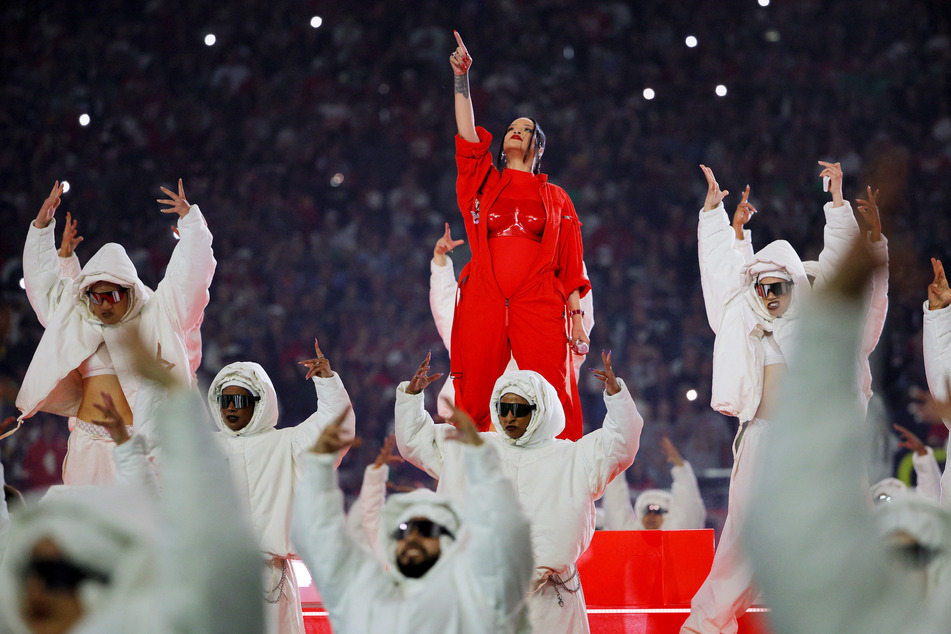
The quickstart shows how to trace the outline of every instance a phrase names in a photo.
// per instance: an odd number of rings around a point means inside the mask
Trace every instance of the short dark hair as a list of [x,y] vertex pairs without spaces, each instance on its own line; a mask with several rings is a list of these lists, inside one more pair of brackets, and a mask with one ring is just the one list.
[[[531,120],[534,126],[533,137],[536,149],[535,157],[532,167],[532,173],[537,175],[540,171],[540,161],[546,142],[546,135],[536,120],[531,117],[523,117]],[[504,150],[504,140],[505,134],[502,133],[496,164],[497,169],[501,172],[504,168],[506,161]],[[532,149],[530,144],[529,149]]]

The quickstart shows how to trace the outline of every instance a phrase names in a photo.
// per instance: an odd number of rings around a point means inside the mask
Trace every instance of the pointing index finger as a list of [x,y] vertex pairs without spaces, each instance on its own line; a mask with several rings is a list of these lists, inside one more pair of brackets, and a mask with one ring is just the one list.
[[467,52],[466,46],[465,46],[461,37],[458,31],[454,30],[453,33],[457,42],[458,46],[463,49],[463,51]]

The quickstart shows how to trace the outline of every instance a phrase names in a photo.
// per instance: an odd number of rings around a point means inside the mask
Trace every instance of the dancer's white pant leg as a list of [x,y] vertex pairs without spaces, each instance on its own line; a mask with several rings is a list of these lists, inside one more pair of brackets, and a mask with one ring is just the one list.
[[754,484],[755,463],[761,453],[764,438],[771,423],[754,418],[748,425],[739,442],[735,455],[729,490],[728,511],[717,547],[710,573],[691,601],[691,612],[680,633],[721,634],[735,634],[737,630],[737,619],[751,606],[756,595],[756,591],[752,584],[753,576],[752,568],[741,546],[741,528],[748,506]]
[[115,479],[116,469],[113,453],[115,445],[104,428],[84,422],[77,418],[69,417],[70,434],[68,440],[68,448],[63,467],[64,485],[96,485],[111,484]]

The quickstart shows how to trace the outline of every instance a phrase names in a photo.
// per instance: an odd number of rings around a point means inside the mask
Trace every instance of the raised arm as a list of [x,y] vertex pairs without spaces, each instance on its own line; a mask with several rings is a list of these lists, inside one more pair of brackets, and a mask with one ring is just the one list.
[[77,226],[79,222],[72,218],[70,212],[66,213],[66,221],[60,247],[58,253],[61,270],[64,276],[73,279],[77,279],[81,272],[81,266],[78,258],[75,253],[75,248],[82,242],[84,238],[78,235]]
[[[343,415],[325,426],[313,448],[302,457],[304,475],[295,496],[291,528],[291,537],[302,559],[313,576],[324,603],[331,615],[337,614],[336,608],[346,600],[346,591],[351,589],[351,580],[363,564],[373,557],[359,546],[347,529],[343,503],[343,494],[337,483],[336,458],[349,443],[342,430]],[[335,622],[333,627],[343,629],[342,624]]]
[[912,452],[912,459],[917,481],[916,491],[935,502],[939,502],[941,495],[940,485],[941,471],[933,452],[920,438],[907,428],[894,424],[893,427],[901,438],[897,446]]
[[465,411],[454,407],[453,422],[456,428],[449,438],[464,445],[462,453],[466,474],[465,506],[463,512],[466,526],[470,532],[469,547],[463,552],[477,580],[476,586],[487,595],[486,607],[502,615],[502,622],[496,624],[498,631],[507,631],[517,612],[522,606],[534,568],[530,524],[522,509],[512,483],[503,473],[499,456],[479,435],[472,420]]
[[156,597],[179,597],[179,601],[162,603],[163,622],[168,624],[168,631],[263,631],[261,564],[256,543],[233,488],[226,461],[216,445],[207,422],[196,424],[206,410],[195,392],[179,390],[173,393],[159,415],[157,426],[162,448],[163,488],[163,506],[159,564],[160,586]]
[[429,376],[429,365],[431,354],[427,355],[410,381],[400,383],[396,391],[395,420],[395,431],[397,444],[400,454],[408,461],[437,479],[441,477],[444,466],[444,453],[437,427],[429,413],[425,411],[423,391],[430,383],[442,376],[440,372]]
[[373,553],[380,562],[385,566],[387,562],[386,556],[380,551],[378,538],[379,520],[386,498],[387,483],[389,474],[389,463],[403,462],[402,458],[393,452],[395,445],[395,436],[391,433],[385,440],[383,446],[374,462],[366,467],[359,495],[347,514],[346,521],[348,529],[355,542]]
[[[304,421],[295,427],[292,432],[296,456],[300,455],[314,444],[324,428],[332,421],[343,415],[342,429],[353,439],[355,432],[355,417],[349,395],[340,378],[331,368],[329,359],[321,352],[318,341],[316,338],[314,344],[316,354],[315,358],[298,362],[307,368],[305,379],[313,382],[318,400],[318,409]],[[349,447],[345,446],[342,453],[338,457],[338,465]]]
[[180,238],[172,253],[163,278],[156,289],[155,297],[160,297],[162,304],[183,333],[190,331],[202,319],[204,309],[209,300],[209,289],[216,266],[212,248],[212,236],[198,206],[189,204],[185,197],[181,179],[178,181],[178,194],[166,188],[161,188],[168,198],[157,201],[170,207],[160,211],[178,216],[178,230]]
[[633,504],[630,497],[630,489],[623,471],[615,477],[605,488],[601,500],[601,506],[604,512],[604,529],[613,531],[622,530],[637,530],[643,527],[637,521]]
[[62,300],[69,297],[73,279],[63,273],[55,242],[54,232],[55,228],[54,215],[65,187],[57,181],[42,205],[35,220],[30,225],[23,253],[23,268],[24,280],[27,296],[41,324],[45,327],[49,317]]
[[661,442],[661,450],[671,465],[672,485],[671,491],[672,495],[671,510],[676,513],[677,525],[670,527],[674,529],[696,529],[703,528],[706,517],[706,509],[699,488],[695,474],[689,462],[685,461],[668,437],[662,437]]
[[607,411],[601,428],[585,435],[575,443],[585,456],[585,462],[588,468],[588,477],[590,492],[595,499],[601,496],[608,483],[632,464],[639,447],[639,442],[644,422],[625,383],[613,374],[611,352],[602,352],[603,370],[590,369],[599,380],[605,381],[604,400]]
[[457,47],[450,57],[450,62],[453,72],[453,79],[454,105],[458,135],[467,141],[474,143],[479,141],[475,126],[474,114],[470,94],[468,73],[472,63],[472,59],[458,32],[453,31],[457,43]]
[[[946,381],[951,378],[951,288],[946,277],[942,262],[935,258],[931,259],[934,276],[932,283],[928,287],[928,298],[924,305],[923,334],[923,353],[927,382],[933,397],[938,401],[948,401],[951,397],[946,387]],[[951,425],[951,419],[945,419],[946,424]]]
[[708,321],[714,332],[718,330],[723,308],[728,300],[742,287],[742,270],[746,260],[745,254],[734,247],[736,236],[723,205],[723,200],[730,192],[721,190],[711,169],[701,165],[708,187],[703,209],[700,213],[698,228],[698,254],[701,282]]
[[99,412],[99,417],[89,422],[105,427],[114,443],[113,456],[116,467],[116,482],[126,482],[152,492],[158,494],[158,483],[152,470],[148,455],[149,448],[144,434],[129,435],[127,424],[116,407],[111,395],[101,391],[101,401],[93,404]]
[[843,266],[851,251],[851,247],[859,237],[860,231],[849,201],[844,199],[842,192],[843,173],[840,164],[818,161],[823,167],[820,176],[831,178],[829,189],[832,200],[824,205],[825,224],[823,248],[818,257],[819,268],[815,286],[820,287],[827,283],[830,277]]
[[434,248],[434,254],[431,263],[430,292],[429,296],[431,309],[438,332],[447,350],[451,347],[451,331],[454,314],[457,283],[454,273],[453,261],[445,255],[451,253],[454,248],[464,243],[464,240],[452,240],[449,223],[445,223],[445,234],[438,240]]

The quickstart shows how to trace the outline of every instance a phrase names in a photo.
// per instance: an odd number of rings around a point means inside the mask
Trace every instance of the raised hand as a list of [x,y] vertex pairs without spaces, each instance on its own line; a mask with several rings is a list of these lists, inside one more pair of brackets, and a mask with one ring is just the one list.
[[898,447],[907,449],[913,451],[919,455],[927,455],[927,446],[915,434],[906,428],[894,423],[893,428],[899,433],[900,439]]
[[60,257],[68,258],[73,255],[74,250],[79,243],[83,241],[83,237],[77,235],[77,222],[71,218],[71,214],[67,212],[64,230],[60,248],[58,253]]
[[53,218],[55,212],[60,203],[60,198],[64,191],[65,185],[56,180],[50,193],[43,203],[33,223],[34,227],[42,229],[49,225]]
[[928,287],[929,310],[943,309],[951,304],[951,291],[944,271],[942,262],[936,258],[931,258],[934,275],[934,280]]
[[447,398],[443,398],[444,403],[452,408],[453,413],[448,422],[454,426],[454,430],[447,434],[447,438],[464,444],[468,444],[474,446],[480,446],[484,442],[479,434],[472,418],[466,411],[458,407]]
[[721,191],[713,173],[711,169],[701,164],[700,167],[706,178],[708,185],[708,189],[704,205],[704,211],[710,211],[717,207],[729,193],[728,190]]
[[684,465],[684,460],[679,452],[667,436],[663,436],[660,441],[660,445],[661,451],[664,455],[667,461],[678,467]]
[[315,351],[317,356],[312,359],[297,362],[309,368],[304,379],[309,380],[315,376],[319,376],[322,378],[329,378],[333,376],[333,372],[330,365],[329,359],[323,355],[320,349],[318,340],[315,337]]
[[463,75],[467,74],[473,61],[458,32],[454,30],[453,33],[457,43],[457,47],[450,57],[450,62],[454,75]]
[[170,373],[173,368],[176,367],[176,364],[166,360],[162,357],[162,353],[161,342],[158,342],[157,345],[156,357],[156,361],[159,367],[161,367],[166,374]]
[[602,351],[601,355],[604,366],[604,370],[590,368],[590,371],[600,380],[605,382],[605,389],[609,395],[614,395],[620,392],[620,386],[614,373],[612,367],[612,355],[611,351]]
[[156,199],[160,204],[169,205],[169,209],[160,209],[164,213],[176,213],[180,218],[185,216],[189,212],[190,206],[184,195],[182,178],[178,180],[178,192],[177,194],[164,187],[159,188],[170,198],[166,199]]
[[830,180],[829,190],[832,195],[833,207],[841,207],[844,203],[842,191],[843,174],[840,163],[830,163],[822,161],[817,162],[825,168],[820,172],[820,176],[824,177],[828,176]]
[[732,224],[737,239],[740,240],[744,239],[743,230],[745,225],[757,211],[752,204],[747,201],[750,193],[750,187],[748,184],[743,193],[742,199],[737,207],[733,217]]
[[445,230],[444,234],[437,242],[434,249],[434,257],[439,265],[444,265],[444,257],[446,253],[451,253],[454,248],[465,243],[465,239],[453,240],[451,236],[450,227],[448,221],[445,225]]
[[425,358],[418,368],[406,389],[407,394],[417,394],[423,391],[428,385],[442,376],[442,373],[438,373],[431,376],[428,375],[429,369],[429,365],[431,358],[431,352],[428,352]]
[[881,221],[876,200],[879,190],[872,191],[870,186],[867,185],[868,199],[856,199],[856,205],[863,221],[869,228],[869,238],[870,242],[878,242],[881,237]]
[[93,419],[91,422],[105,428],[116,445],[120,445],[127,441],[131,438],[125,421],[118,411],[112,398],[108,393],[104,391],[100,393],[104,403],[93,403],[94,407],[102,413],[103,418],[99,419]]
[[349,446],[354,445],[355,437],[346,437],[347,430],[344,429],[344,422],[352,408],[348,406],[332,421],[322,430],[320,435],[314,446],[310,451],[317,454],[336,453]]
[[387,464],[394,463],[401,463],[405,461],[401,456],[393,451],[396,444],[395,434],[391,433],[386,438],[383,445],[372,466],[377,469]]

